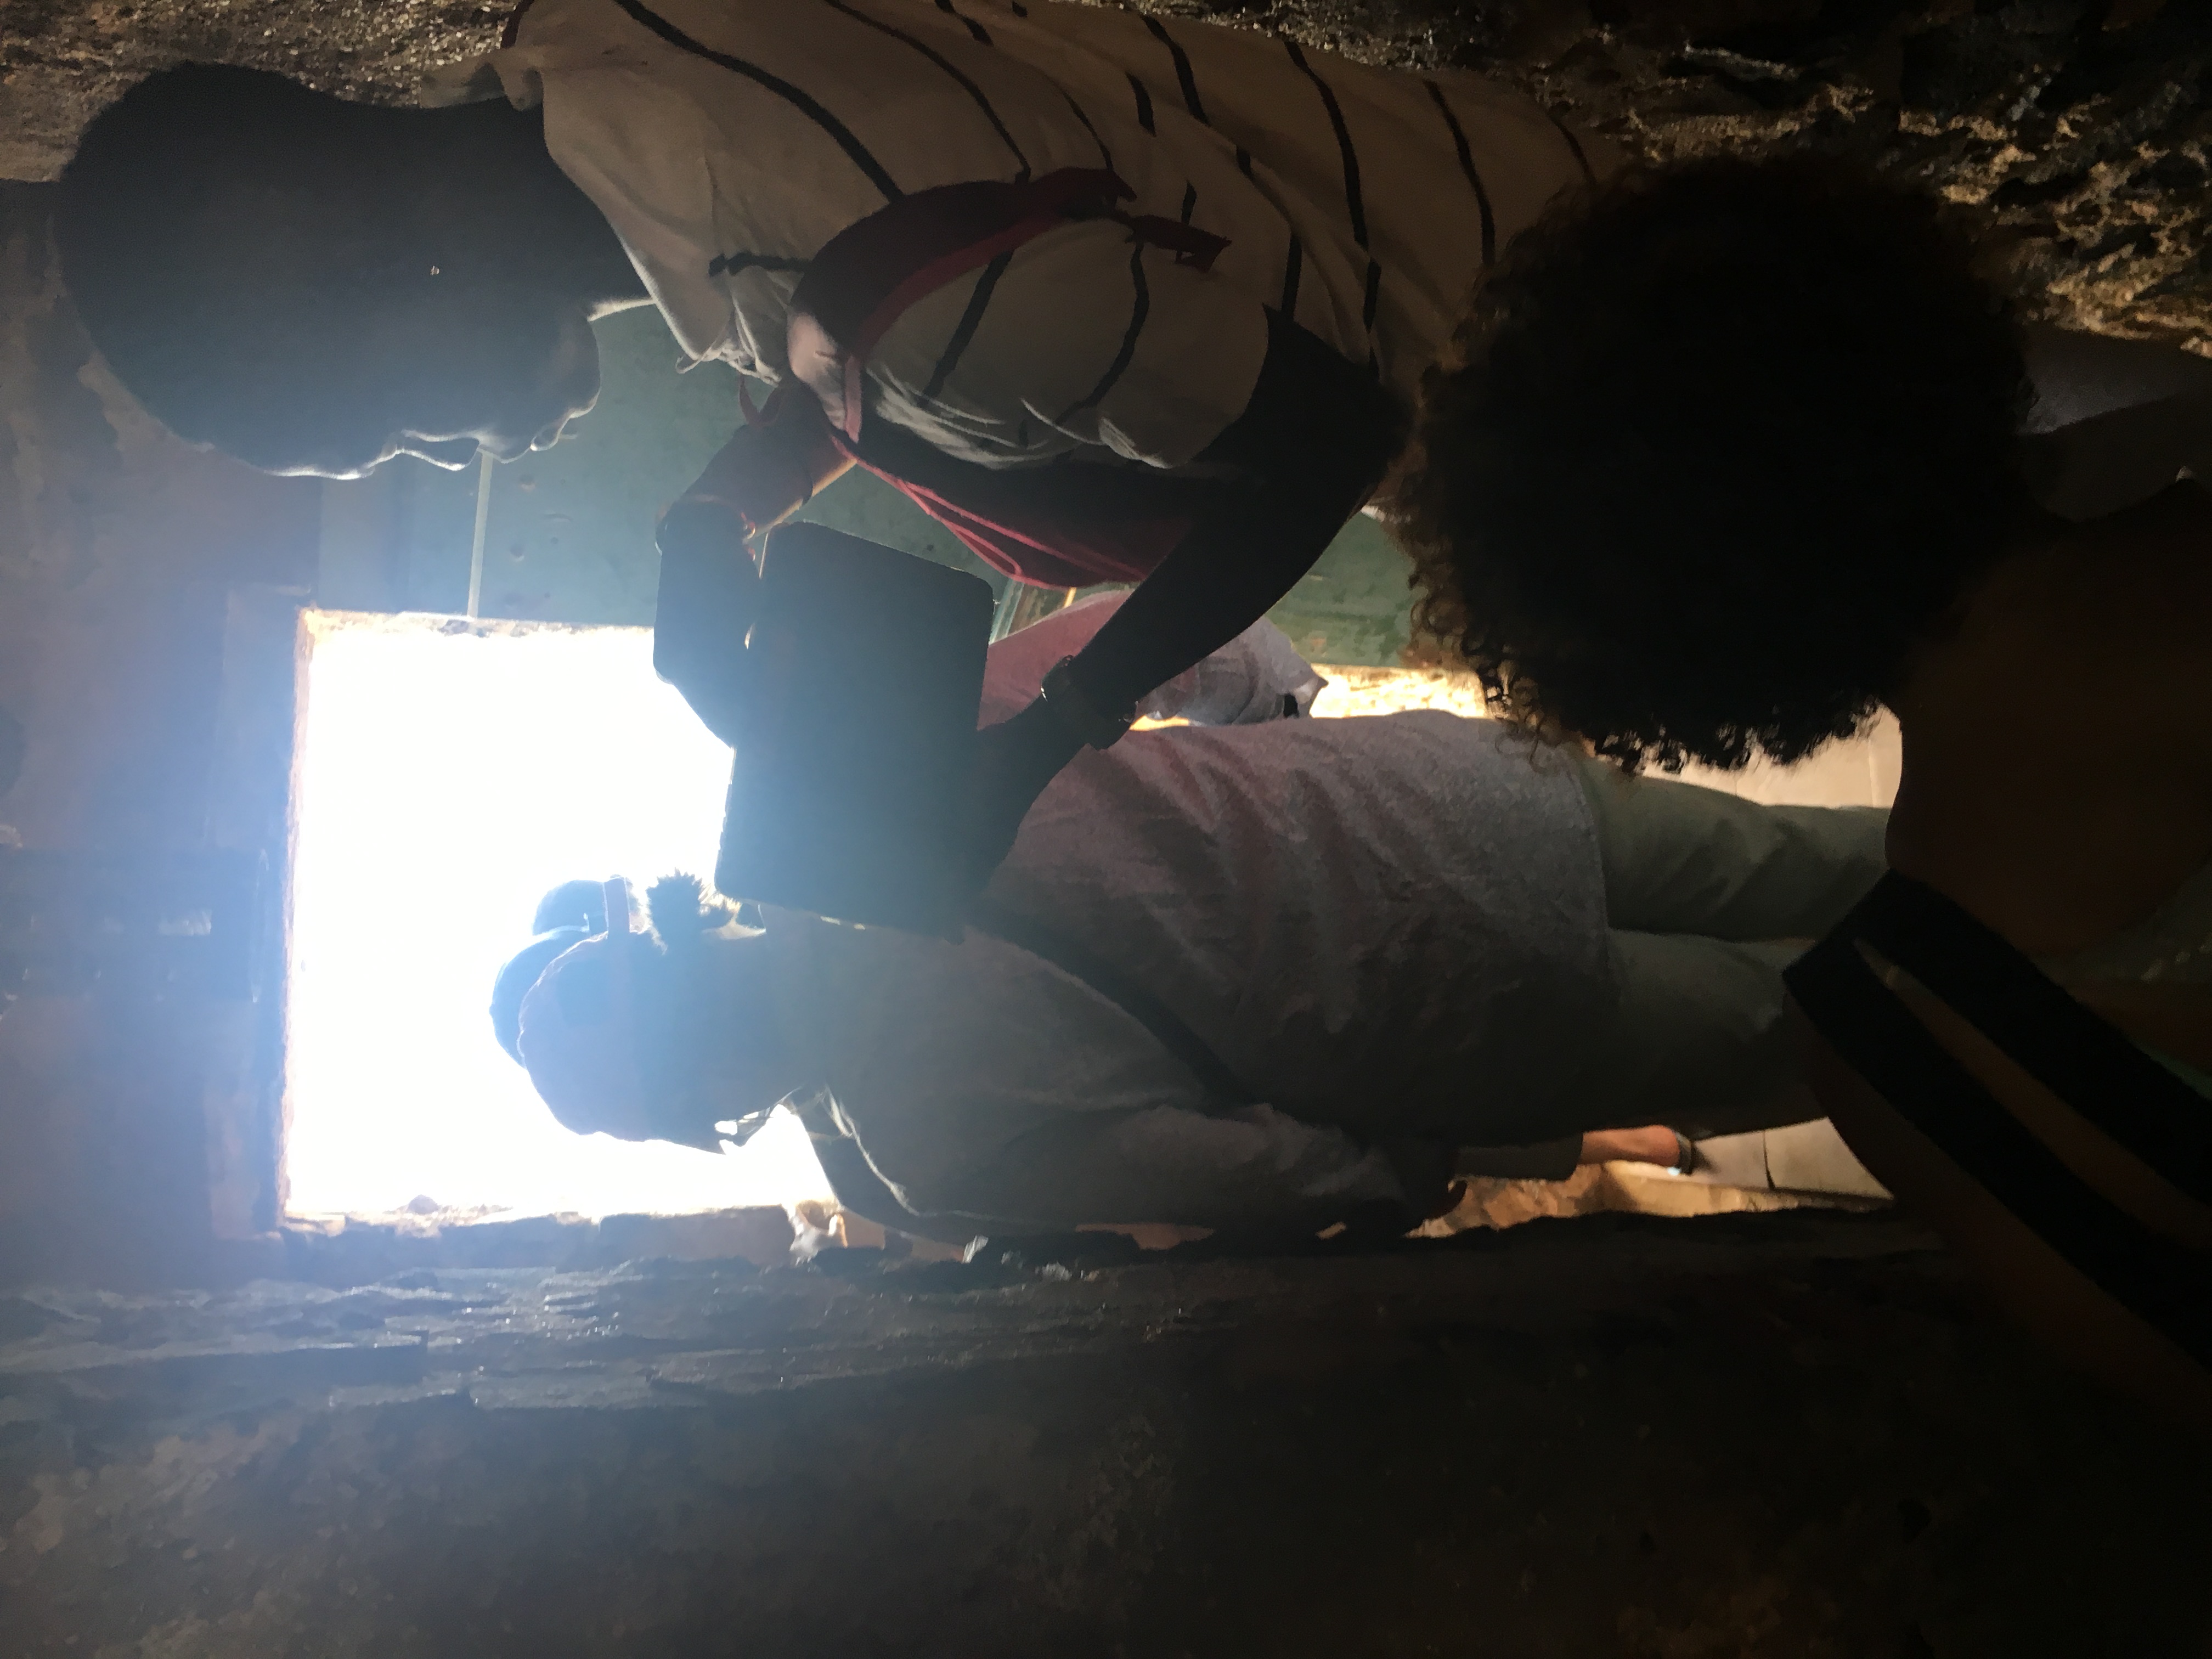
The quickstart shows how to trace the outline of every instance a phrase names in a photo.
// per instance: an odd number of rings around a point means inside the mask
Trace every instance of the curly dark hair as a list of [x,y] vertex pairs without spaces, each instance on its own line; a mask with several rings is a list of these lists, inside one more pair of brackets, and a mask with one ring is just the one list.
[[1830,161],[1808,157],[1769,161],[1717,158],[1631,173],[1553,210],[1516,241],[1482,285],[1447,361],[1429,374],[1413,446],[1393,494],[1417,568],[1418,623],[1476,669],[1497,713],[1547,734],[1579,735],[1624,765],[1741,767],[1759,752],[1786,763],[1863,726],[1918,639],[2002,550],[2028,507],[2015,437],[2028,392],[2016,325],[2005,302],[1972,271],[1971,243],[1935,202]]

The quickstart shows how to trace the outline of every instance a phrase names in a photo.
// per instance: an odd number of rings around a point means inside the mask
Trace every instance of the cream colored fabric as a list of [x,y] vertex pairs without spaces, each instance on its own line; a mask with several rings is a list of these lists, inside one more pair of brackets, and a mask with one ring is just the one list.
[[513,49],[441,72],[428,89],[433,102],[503,94],[520,106],[543,106],[550,153],[612,223],[685,349],[774,380],[785,374],[788,302],[803,264],[839,230],[884,205],[891,190],[1109,167],[1136,191],[1128,211],[1187,221],[1230,241],[1211,272],[1133,245],[1126,230],[1103,222],[1061,228],[1027,245],[997,280],[962,350],[950,350],[985,278],[969,275],[913,307],[871,359],[870,408],[955,456],[988,465],[1028,465],[1063,455],[1180,467],[1244,409],[1266,348],[1266,307],[1286,307],[1302,325],[1409,397],[1461,314],[1489,241],[1500,247],[1557,193],[1613,161],[1602,140],[1569,133],[1525,96],[1462,71],[1401,72],[1358,64],[1261,33],[1042,0],[641,0],[668,27],[750,73],[675,46],[611,0],[535,0]]
[[1699,1166],[1688,1179],[1734,1188],[1822,1194],[1871,1200],[1886,1200],[1891,1195],[1858,1161],[1830,1121],[1824,1118],[1745,1133],[1711,1138],[1698,1143]]

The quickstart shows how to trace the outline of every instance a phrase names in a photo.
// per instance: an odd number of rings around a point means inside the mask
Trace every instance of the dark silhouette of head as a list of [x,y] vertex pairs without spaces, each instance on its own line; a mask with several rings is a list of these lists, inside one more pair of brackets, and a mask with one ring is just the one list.
[[508,1056],[522,1063],[520,1039],[522,1003],[549,965],[574,945],[605,930],[605,885],[599,882],[579,879],[563,883],[542,896],[532,918],[532,939],[502,966],[495,980],[490,1011],[495,1036]]
[[437,110],[392,109],[349,102],[262,70],[188,64],[143,80],[93,120],[61,181],[56,226],[67,284],[90,336],[133,396],[179,435],[271,471],[353,475],[402,450],[459,465],[483,447],[503,457],[520,453],[591,403],[598,386],[587,288],[608,270],[612,234],[545,155],[538,116],[498,102]]
[[1921,639],[2018,533],[2029,507],[2016,434],[2028,394],[2016,329],[2006,305],[1972,270],[1970,245],[1936,202],[1832,162],[1725,158],[1631,173],[1553,211],[1515,242],[1481,289],[1446,362],[1432,374],[1397,501],[1418,568],[1421,622],[1478,671],[1498,713],[1543,731],[1577,734],[1625,763],[1741,765],[1760,751],[1784,763],[1862,725]]
[[[714,1152],[724,1137],[716,1123],[736,1119],[742,1142],[791,1088],[766,980],[765,951],[722,933],[736,917],[734,908],[696,878],[676,872],[654,883],[646,899],[648,931],[583,936],[538,963],[528,949],[509,966],[518,981],[529,975],[517,1002],[519,1042],[513,1047],[554,1116],[579,1133],[602,1132],[632,1139],[665,1139]],[[583,884],[571,883],[550,893],[541,908],[565,911]]]

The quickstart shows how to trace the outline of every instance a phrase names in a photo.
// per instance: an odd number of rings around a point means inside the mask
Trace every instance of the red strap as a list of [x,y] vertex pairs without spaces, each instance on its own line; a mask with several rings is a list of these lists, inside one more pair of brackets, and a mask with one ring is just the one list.
[[871,313],[846,348],[844,360],[844,428],[848,440],[859,441],[862,404],[861,374],[867,356],[900,316],[921,300],[957,278],[1066,222],[1065,214],[1055,209],[1036,213],[990,237],[951,252],[910,272]]
[[[951,252],[914,270],[884,298],[847,345],[849,360],[865,359],[905,311],[932,292],[1068,220],[1062,205],[1047,205],[996,234]],[[1202,272],[1209,271],[1217,256],[1229,246],[1228,239],[1158,216],[1129,216],[1115,213],[1105,216],[1130,229],[1139,241],[1175,252],[1179,263],[1190,263]]]
[[[920,267],[893,289],[867,318],[847,349],[843,366],[843,428],[848,439],[858,442],[863,408],[862,376],[866,361],[875,346],[904,312],[929,294],[1070,219],[1063,209],[1054,208],[1034,214],[1001,232]],[[1131,216],[1115,212],[1103,216],[1127,228],[1139,241],[1174,252],[1177,261],[1208,273],[1219,253],[1228,246],[1230,240],[1159,216]],[[1133,193],[1116,178],[1113,181],[1121,194]]]
[[[1125,226],[1139,242],[1172,251],[1179,262],[1207,272],[1228,243],[1224,238],[1159,216],[1128,216],[1116,205],[1134,197],[1133,189],[1110,169],[1062,168],[1020,186],[977,183],[940,187],[891,204],[832,240],[793,297],[794,312],[813,314],[813,328],[842,358],[842,428],[848,441],[857,442],[863,417],[865,365],[872,352],[902,314],[921,299],[1061,224],[1094,216]],[[895,222],[911,226],[917,213],[935,214],[938,246],[943,247],[942,230],[960,224],[963,213],[979,228],[992,216],[991,200],[1008,203],[1019,216],[974,240],[944,249],[900,274],[856,325],[846,319],[844,337],[836,334],[837,307],[826,290],[811,305],[808,289],[836,273],[849,294],[854,273],[899,269],[902,241],[931,240],[927,216],[920,237],[890,228]],[[940,196],[946,204],[941,212],[928,202]],[[979,215],[977,192],[1001,192],[986,197]],[[875,226],[874,247],[861,251]]]

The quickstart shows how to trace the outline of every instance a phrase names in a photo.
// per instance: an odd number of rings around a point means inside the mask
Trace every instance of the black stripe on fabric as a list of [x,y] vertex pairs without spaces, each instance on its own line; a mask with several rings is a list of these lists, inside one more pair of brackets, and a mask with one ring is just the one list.
[[1072,111],[1098,146],[1103,166],[1109,171],[1113,171],[1113,161],[1110,149],[1078,100],[1063,88],[1058,88]]
[[2172,1244],[2092,1188],[2029,1131],[1921,1024],[1861,956],[1848,922],[1785,971],[1784,981],[1811,1022],[1845,1061],[1918,1132],[2072,1267],[2202,1362],[2212,1362],[2212,1294],[2201,1254]]
[[952,0],[937,0],[938,9],[964,25],[973,39],[980,44],[988,46],[993,44],[988,33],[981,24],[958,12],[952,3]]
[[957,325],[921,394],[926,400],[938,398],[983,319],[995,288],[1011,262],[1013,251],[1008,250],[998,256],[982,270]]
[[1031,174],[1026,157],[980,87],[971,78],[926,43],[892,25],[863,13],[843,0],[823,0],[831,9],[904,44],[923,56],[965,90],[1017,161],[1020,180],[1026,181]]
[[718,256],[708,266],[708,274],[710,278],[735,274],[744,270],[756,268],[773,271],[805,271],[811,264],[809,259],[750,252],[739,252]]
[[1248,178],[1251,178],[1253,172],[1253,159],[1249,151],[1240,145],[1236,148],[1235,155],[1237,164],[1241,173]]
[[1295,310],[1301,279],[1303,251],[1300,239],[1294,231],[1291,235],[1286,258],[1281,299],[1279,309],[1286,319],[1295,320]]
[[[1378,307],[1382,271],[1379,263],[1370,258],[1367,271],[1363,306],[1363,327],[1364,331],[1372,331]],[[1370,368],[1375,360],[1370,349]]]
[[[1074,97],[1056,82],[1053,82],[1054,88],[1059,91],[1074,115],[1098,146],[1103,166],[1111,172],[1113,164],[1110,149],[1086,112]],[[955,10],[950,0],[938,0],[939,8],[964,23],[977,43],[995,47],[995,43],[982,25]],[[1025,19],[1030,15],[1026,8],[1015,0],[1009,9],[1016,17]],[[1028,168],[1024,161],[1024,176]]]
[[1140,126],[1148,133],[1156,133],[1156,128],[1152,98],[1148,89],[1132,71],[1127,75],[1134,96],[1137,118]]
[[1560,134],[1587,183],[1595,184],[1594,170],[1579,140],[1563,119],[1547,107],[1545,112]]
[[1433,80],[1424,81],[1452,137],[1462,170],[1473,189],[1480,216],[1481,260],[1486,270],[1493,263],[1495,252],[1495,220],[1491,201],[1474,161],[1468,140],[1438,83]]
[[1131,319],[1117,356],[1095,388],[1088,395],[1067,409],[1053,423],[1061,428],[1075,415],[1100,405],[1130,365],[1149,313],[1150,298],[1148,284],[1142,261],[1146,244],[1139,242],[1133,246],[1130,268],[1134,294]]
[[1188,184],[1178,216],[1180,222],[1187,226],[1191,223],[1197,197],[1195,184]]
[[1875,946],[1961,1016],[2076,1114],[2199,1202],[2212,1204],[2212,1117],[2197,1093],[1962,908],[1930,887],[1893,872],[1878,884],[1850,916],[1850,924]]
[[1192,66],[1185,51],[1169,33],[1157,18],[1146,14],[1143,21],[1148,31],[1168,49],[1171,56],[1180,88],[1188,112],[1201,124],[1208,124],[1196,85]]
[[1323,103],[1340,147],[1347,209],[1356,244],[1364,250],[1369,243],[1357,153],[1339,101],[1326,81],[1309,64],[1297,42],[1285,37],[1284,42],[1292,63],[1313,82]]
[[904,194],[887,172],[854,134],[810,94],[756,64],[704,46],[634,0],[615,0],[615,3],[635,21],[671,45],[744,77],[787,102],[824,131],[887,200],[899,200]]

